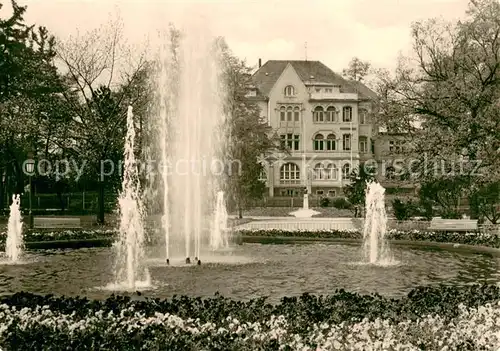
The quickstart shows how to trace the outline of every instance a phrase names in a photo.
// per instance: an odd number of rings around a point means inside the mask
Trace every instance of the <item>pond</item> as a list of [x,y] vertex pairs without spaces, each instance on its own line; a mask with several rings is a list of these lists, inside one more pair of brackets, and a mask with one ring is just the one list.
[[[329,294],[340,288],[359,293],[378,293],[385,296],[398,297],[403,296],[416,286],[434,285],[442,283],[452,285],[463,285],[475,283],[497,283],[500,279],[500,258],[486,254],[455,252],[434,248],[393,247],[394,257],[399,263],[387,266],[373,266],[362,264],[359,245],[329,243],[324,244],[274,245],[246,244],[236,247],[231,251],[208,258],[202,258],[202,265],[165,265],[162,259],[150,259],[148,263],[153,286],[150,290],[143,291],[144,296],[167,298],[174,295],[211,296],[218,292],[225,296],[243,300],[268,295],[271,302],[276,302],[283,296],[299,295],[305,292],[320,294]],[[0,295],[23,291],[45,294],[52,293],[59,295],[82,296],[101,299],[110,295],[112,291],[101,289],[113,281],[113,253],[111,248],[92,248],[94,249],[30,251],[26,254],[25,263],[16,265],[0,265]]]

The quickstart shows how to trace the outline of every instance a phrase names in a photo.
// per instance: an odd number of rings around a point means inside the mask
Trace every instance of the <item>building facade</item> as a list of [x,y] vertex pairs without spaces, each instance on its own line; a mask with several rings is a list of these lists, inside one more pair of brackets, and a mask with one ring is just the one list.
[[249,95],[258,102],[264,118],[289,152],[275,155],[262,160],[265,168],[263,176],[269,190],[269,196],[299,196],[306,187],[312,195],[334,197],[342,196],[344,186],[349,182],[348,175],[362,162],[374,159],[376,133],[374,124],[370,120],[375,93],[360,83],[347,81],[319,61],[283,61],[271,60],[260,66],[253,76],[254,86]]

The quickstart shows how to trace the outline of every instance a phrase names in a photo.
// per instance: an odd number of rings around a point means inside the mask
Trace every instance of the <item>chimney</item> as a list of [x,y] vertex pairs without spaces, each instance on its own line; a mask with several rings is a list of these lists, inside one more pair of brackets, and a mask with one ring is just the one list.
[[263,59],[259,58],[258,63],[258,67],[261,68],[262,64],[262,60]]

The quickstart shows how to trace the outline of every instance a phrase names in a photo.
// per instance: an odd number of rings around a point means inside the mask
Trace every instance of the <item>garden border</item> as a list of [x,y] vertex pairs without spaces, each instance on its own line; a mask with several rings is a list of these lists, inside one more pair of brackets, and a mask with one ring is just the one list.
[[[241,235],[241,242],[246,243],[275,244],[301,244],[324,243],[337,244],[352,245],[356,244],[358,246],[363,243],[361,239],[345,238],[324,238],[281,236],[261,236]],[[389,240],[390,245],[399,246],[412,246],[420,248],[424,247],[429,248],[429,247],[443,250],[463,253],[465,252],[469,253],[473,252],[478,253],[485,253],[500,257],[500,249],[481,245],[473,245],[447,242],[425,241],[399,240]]]
[[[235,231],[234,236],[235,242],[239,244],[246,243],[275,244],[297,244],[324,243],[354,245],[359,246],[362,242],[362,234],[356,233],[320,231],[312,233],[305,232],[269,231],[264,231]],[[75,232],[75,237],[71,238],[73,233],[61,232],[62,237],[58,238],[57,231],[50,233],[38,232],[34,235],[30,233],[24,244],[27,250],[60,249],[73,249],[97,247],[111,247],[116,238],[116,231],[110,230],[84,230]],[[471,252],[491,254],[496,256],[500,255],[499,238],[493,238],[491,245],[486,241],[480,241],[476,244],[467,240],[461,242],[460,237],[452,236],[450,241],[444,241],[442,236],[435,238],[439,240],[430,240],[433,236],[420,238],[410,237],[412,232],[408,231],[409,240],[405,238],[405,234],[403,230],[396,238],[389,238],[389,243],[394,246],[403,246],[421,248],[438,249],[457,252]],[[0,250],[3,250],[4,243],[1,239]],[[314,237],[315,233],[319,235]]]

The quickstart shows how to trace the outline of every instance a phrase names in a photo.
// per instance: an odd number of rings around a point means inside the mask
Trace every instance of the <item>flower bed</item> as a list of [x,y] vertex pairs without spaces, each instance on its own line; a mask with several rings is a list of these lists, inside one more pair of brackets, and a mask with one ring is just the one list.
[[500,346],[500,288],[493,286],[477,286],[417,288],[403,299],[390,299],[375,295],[361,295],[340,290],[333,295],[321,297],[306,294],[300,297],[284,298],[280,304],[270,305],[263,298],[246,302],[236,301],[217,296],[210,299],[175,297],[171,300],[147,299],[133,301],[128,297],[113,296],[104,301],[91,301],[80,298],[67,298],[20,293],[0,298],[0,347],[5,349],[54,350],[102,349],[125,350],[137,349],[200,350],[318,350],[382,350],[393,349],[416,350],[452,350],[491,349]]
[[[110,230],[70,230],[48,231],[42,231],[28,230],[23,233],[25,243],[26,242],[56,241],[76,240],[95,239],[114,237],[116,231]],[[8,233],[4,232],[0,234],[0,244],[4,244]]]
[[[390,240],[425,241],[444,243],[451,243],[486,246],[496,248],[500,248],[500,236],[492,233],[477,233],[437,232],[413,230],[411,231],[389,230],[385,236]],[[39,248],[45,248],[50,246],[49,242],[67,242],[69,243],[78,241],[82,243],[88,242],[88,246],[95,242],[97,246],[109,245],[116,237],[116,230],[65,230],[61,231],[27,231],[23,234],[25,243],[47,243],[47,245],[43,245]],[[296,231],[274,230],[239,230],[238,234],[244,237],[262,237],[269,238],[269,242],[273,243],[273,239],[284,238],[308,238],[349,239],[362,240],[362,232],[345,230],[345,231],[332,230],[320,231]],[[0,249],[4,247],[6,239],[6,232],[0,233]],[[152,239],[147,242],[154,244],[154,240],[158,237],[157,233],[152,235]]]
[[[415,230],[409,231],[389,230],[386,235],[387,240],[427,241],[445,243],[455,243],[459,244],[487,246],[496,248],[500,248],[500,236],[492,233],[479,233],[441,232],[423,231]],[[239,234],[243,236],[262,237],[274,238],[283,237],[316,238],[349,239],[354,239],[361,240],[363,237],[363,233],[356,231],[351,231],[347,230],[343,231],[334,230],[318,231],[295,231],[273,230],[240,230]]]

